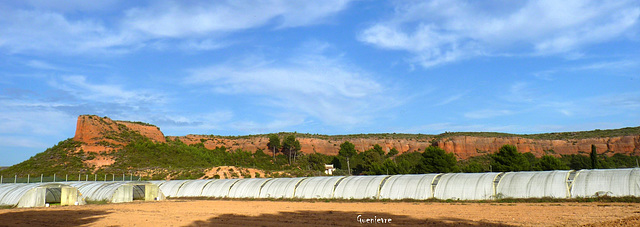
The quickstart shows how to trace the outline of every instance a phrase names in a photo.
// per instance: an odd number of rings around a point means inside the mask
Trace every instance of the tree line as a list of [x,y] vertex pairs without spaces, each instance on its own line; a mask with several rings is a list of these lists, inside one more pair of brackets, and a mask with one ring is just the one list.
[[[458,159],[455,155],[436,146],[430,146],[421,151],[400,153],[396,148],[386,149],[377,144],[363,151],[356,150],[355,145],[348,141],[343,142],[337,155],[328,155],[317,153],[302,153],[300,143],[294,135],[287,135],[282,139],[273,133],[269,138],[268,148],[271,155],[260,149],[252,152],[240,149],[232,150],[222,146],[207,150],[202,142],[188,145],[177,139],[168,139],[166,143],[156,143],[143,136],[132,137],[131,142],[116,152],[105,152],[97,154],[92,152],[77,151],[81,143],[68,139],[23,162],[0,171],[2,175],[51,174],[101,174],[124,173],[137,175],[142,172],[151,174],[160,178],[171,176],[175,179],[192,179],[202,177],[206,169],[224,165],[261,169],[266,171],[280,174],[284,172],[288,176],[313,176],[322,175],[325,169],[325,164],[333,164],[337,169],[333,174],[342,175],[416,174],[425,173],[526,171],[575,169],[622,168],[637,167],[638,157],[618,153],[608,156],[609,151],[598,153],[594,145],[590,153],[583,152],[570,155],[556,155],[551,149],[539,158],[531,153],[520,153],[514,145],[504,145],[496,153],[477,156],[464,160]],[[84,162],[94,159],[97,155],[111,158],[116,161],[111,165],[98,168],[87,166]],[[266,175],[272,177],[283,175]]]

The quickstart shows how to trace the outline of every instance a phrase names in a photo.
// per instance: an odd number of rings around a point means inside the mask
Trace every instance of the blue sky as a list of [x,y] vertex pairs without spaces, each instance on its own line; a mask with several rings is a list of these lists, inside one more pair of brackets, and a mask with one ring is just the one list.
[[126,1],[42,0],[2,1],[0,6],[0,165],[15,164],[73,135],[78,114],[93,114],[117,119],[148,122],[159,126],[166,135],[206,134],[240,135],[288,131],[325,134],[381,133],[389,132],[438,134],[447,131],[493,131],[513,133],[533,133],[616,128],[640,126],[640,2],[636,1],[353,1],[346,0],[308,1]]

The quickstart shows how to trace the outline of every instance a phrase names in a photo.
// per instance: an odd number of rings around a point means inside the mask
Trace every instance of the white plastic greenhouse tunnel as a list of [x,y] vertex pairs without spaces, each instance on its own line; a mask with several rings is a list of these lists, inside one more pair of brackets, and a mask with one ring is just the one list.
[[229,192],[232,186],[241,179],[218,179],[220,180],[215,180],[211,183],[204,186],[201,196],[206,197],[223,198],[227,198],[229,194]]
[[291,198],[314,199],[381,199],[400,200],[404,199],[425,200],[433,198],[444,200],[489,200],[503,198],[557,198],[586,197],[602,195],[617,196],[640,196],[640,169],[609,169],[607,170],[582,170],[577,172],[572,170],[518,172],[458,173],[394,175],[350,176],[330,176],[295,178],[264,178],[152,181],[168,197],[205,197],[228,198]]
[[10,183],[8,184],[0,184],[0,205],[4,206],[27,207],[44,207],[48,204],[59,204],[63,206],[68,205],[82,205],[86,202],[79,196],[80,194],[77,188],[65,184],[57,183]]
[[413,174],[411,175],[394,175],[388,178],[382,186],[380,190],[380,199],[387,199],[396,200],[407,199],[424,200],[433,198],[433,190],[435,186],[434,182],[437,183],[437,180],[441,174]]
[[503,175],[496,188],[496,198],[502,198],[570,198],[570,188],[571,184],[570,175],[576,171],[563,170],[561,171],[541,171],[519,172],[508,172]]
[[309,178],[275,178],[275,179],[265,182],[261,189],[259,198],[293,198],[295,194],[296,188],[301,182]]
[[172,180],[170,181],[149,181],[152,183],[157,185],[162,193],[167,197],[177,197],[178,191],[184,183],[185,183],[191,180]]
[[443,200],[487,200],[494,199],[495,188],[494,184],[500,179],[497,177],[503,173],[490,172],[488,173],[448,173],[441,176],[435,188],[434,197]]
[[380,187],[385,179],[389,177],[389,175],[374,175],[372,176],[351,176],[347,177],[340,182],[336,187],[334,193],[333,198],[344,199],[378,199]]
[[140,181],[129,182],[125,181],[121,182],[80,181],[81,182],[69,182],[68,184],[77,188],[81,192],[84,199],[92,201],[106,201],[112,203],[117,203],[130,202],[134,200],[142,200],[147,201],[162,200],[166,199],[164,195],[157,185],[148,182]]
[[585,170],[581,170],[577,172],[571,188],[571,195],[575,198],[585,197],[604,196],[620,197],[625,196],[640,196],[640,168],[635,168],[631,169],[607,169]]
[[273,178],[252,178],[248,179],[241,179],[233,184],[230,189],[228,196],[230,198],[259,198],[261,189],[264,184],[268,181],[273,180]]
[[295,192],[294,197],[298,198],[309,199],[329,199],[333,198],[333,195],[336,185],[343,179],[347,177],[343,176],[328,176],[326,177],[311,177],[301,182],[296,188]]

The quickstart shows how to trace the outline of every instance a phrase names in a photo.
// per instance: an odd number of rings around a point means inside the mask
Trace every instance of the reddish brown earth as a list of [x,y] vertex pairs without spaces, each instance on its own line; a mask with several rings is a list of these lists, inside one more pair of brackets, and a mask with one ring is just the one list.
[[[410,202],[338,202],[304,201],[299,202],[281,201],[178,200],[155,202],[135,202],[131,203],[39,208],[0,209],[0,226],[281,226],[429,226],[580,226],[584,225],[599,226],[637,226],[640,222],[640,205],[633,203],[452,203]],[[357,220],[360,214],[360,220],[379,218],[392,220],[385,224],[362,224]]]
[[[515,145],[520,152],[531,152],[538,157],[548,153],[547,150],[555,150],[552,154],[558,156],[564,154],[577,154],[581,152],[590,152],[592,144],[596,146],[599,153],[610,151],[606,154],[620,153],[629,154],[640,154],[640,135],[614,137],[559,140],[553,140],[531,139],[519,137],[490,137],[456,136],[442,138],[437,140],[436,144],[448,152],[452,152],[460,159],[466,159],[470,157],[496,152],[502,146],[506,144]],[[84,142],[81,148],[86,152],[110,152],[115,150],[124,143],[111,139],[105,138],[105,134],[122,132],[121,126],[137,132],[156,142],[166,142],[165,137],[158,127],[123,121],[115,121],[105,117],[83,115],[79,117],[74,140]],[[339,150],[339,145],[347,140],[355,144],[357,150],[362,151],[370,148],[375,144],[379,144],[387,151],[395,147],[400,153],[418,151],[422,151],[431,144],[433,138],[427,137],[403,138],[376,138],[364,135],[366,138],[341,138],[329,139],[297,137],[301,144],[301,152],[306,153],[312,153],[316,152],[329,155],[336,155]],[[187,144],[203,143],[206,148],[210,149],[223,146],[231,150],[242,149],[248,151],[254,151],[260,148],[269,153],[267,145],[269,139],[265,136],[255,136],[243,138],[233,138],[204,135],[188,135],[186,136],[172,136],[166,137],[172,140],[177,138]],[[108,164],[108,160],[103,160],[95,165]],[[106,141],[109,145],[104,145]]]
[[165,137],[158,127],[123,121],[115,121],[105,117],[100,117],[92,115],[82,115],[78,117],[76,131],[73,140],[84,143],[75,151],[91,152],[96,154],[96,159],[84,161],[88,165],[98,167],[112,164],[116,161],[109,156],[104,156],[100,153],[110,153],[117,150],[126,143],[108,137],[120,133],[125,129],[133,130],[150,139],[155,142],[166,142]]

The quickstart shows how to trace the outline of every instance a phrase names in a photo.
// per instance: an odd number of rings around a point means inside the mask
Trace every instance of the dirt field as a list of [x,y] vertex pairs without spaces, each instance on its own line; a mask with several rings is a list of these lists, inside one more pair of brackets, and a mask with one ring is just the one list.
[[640,204],[632,203],[451,203],[401,202],[351,202],[241,201],[215,200],[171,200],[158,202],[138,202],[123,204],[90,205],[65,207],[11,209],[0,209],[0,226],[182,226],[298,226],[305,225],[326,226],[363,226],[375,224],[362,224],[357,220],[370,221],[374,220],[389,222],[381,225],[395,226],[414,225],[447,226],[504,226],[508,225],[527,226],[572,226],[592,224],[610,226],[640,226]]

